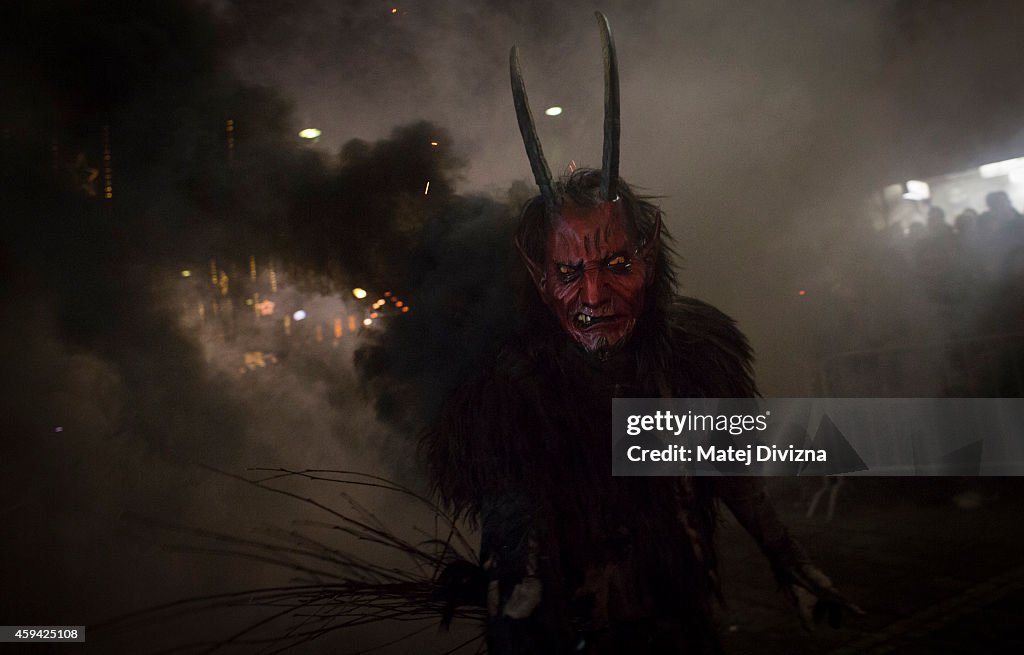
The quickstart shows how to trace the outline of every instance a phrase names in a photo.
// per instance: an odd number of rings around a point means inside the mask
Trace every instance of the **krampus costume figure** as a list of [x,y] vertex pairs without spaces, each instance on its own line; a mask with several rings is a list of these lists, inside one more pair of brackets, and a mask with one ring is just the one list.
[[477,582],[480,600],[489,607],[488,646],[490,653],[706,653],[719,651],[710,608],[718,593],[713,537],[718,500],[723,501],[755,539],[803,617],[836,614],[842,606],[858,611],[840,596],[779,522],[759,480],[750,478],[664,477],[612,478],[611,470],[612,397],[749,397],[757,395],[748,344],[731,319],[707,304],[677,295],[668,235],[657,207],[636,195],[618,175],[619,97],[615,50],[606,19],[599,13],[604,57],[606,94],[603,169],[579,171],[553,182],[532,120],[515,47],[511,53],[512,89],[520,127],[540,194],[525,205],[515,239],[529,276],[523,332],[508,343],[490,369],[456,393],[423,443],[437,494],[454,513],[481,525],[481,564],[487,580]]

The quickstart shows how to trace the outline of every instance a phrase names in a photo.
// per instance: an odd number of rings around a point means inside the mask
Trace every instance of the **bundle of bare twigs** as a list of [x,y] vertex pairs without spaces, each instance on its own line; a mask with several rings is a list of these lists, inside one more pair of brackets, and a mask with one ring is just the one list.
[[[249,470],[260,477],[246,477],[220,471],[216,472],[269,492],[289,497],[325,516],[323,520],[296,520],[290,529],[268,529],[266,538],[250,539],[207,529],[171,525],[148,519],[154,526],[190,535],[188,542],[176,548],[239,557],[286,569],[297,574],[291,584],[193,597],[138,611],[91,628],[91,634],[123,634],[187,616],[208,615],[216,611],[244,608],[247,616],[262,609],[259,619],[248,619],[228,635],[177,645],[160,652],[171,653],[249,652],[278,653],[307,644],[337,631],[390,621],[396,624],[385,639],[352,652],[366,653],[406,643],[429,630],[457,618],[470,624],[471,637],[445,652],[449,653],[483,647],[484,607],[463,605],[468,594],[451,586],[452,570],[477,570],[478,554],[454,519],[432,501],[413,490],[382,477],[354,471],[318,469],[293,470],[264,468]],[[434,535],[415,527],[422,540],[403,538],[343,489],[340,495],[347,508],[341,509],[276,485],[283,480],[300,480],[354,487],[369,487],[393,493],[433,514]],[[382,562],[355,555],[352,541],[371,546]],[[382,563],[389,555],[397,555],[404,565]],[[331,543],[312,534],[326,531],[332,533]]]

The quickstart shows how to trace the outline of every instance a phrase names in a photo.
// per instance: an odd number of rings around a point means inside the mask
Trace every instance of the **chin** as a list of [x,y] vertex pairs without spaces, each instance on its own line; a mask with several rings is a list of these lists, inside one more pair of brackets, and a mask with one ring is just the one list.
[[616,331],[610,334],[604,331],[598,332],[576,332],[572,334],[575,341],[586,351],[590,354],[603,358],[615,352],[628,341],[629,333],[623,333],[620,331]]

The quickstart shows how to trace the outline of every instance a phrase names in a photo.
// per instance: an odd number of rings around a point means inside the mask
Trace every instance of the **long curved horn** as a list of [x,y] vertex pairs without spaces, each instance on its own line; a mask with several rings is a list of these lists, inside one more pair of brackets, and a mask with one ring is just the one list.
[[550,170],[545,159],[529,105],[518,57],[518,49],[514,46],[510,53],[510,74],[512,91],[519,127],[537,185],[548,209],[552,210],[556,208],[557,204],[554,192]]
[[598,21],[601,35],[605,80],[604,139],[603,148],[601,190],[602,199],[614,200],[618,197],[620,120],[620,93],[616,51],[608,20],[599,10],[595,15]]

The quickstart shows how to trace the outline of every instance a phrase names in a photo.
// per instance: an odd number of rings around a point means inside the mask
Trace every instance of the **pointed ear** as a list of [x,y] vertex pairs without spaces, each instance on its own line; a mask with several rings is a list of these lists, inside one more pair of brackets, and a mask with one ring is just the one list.
[[662,224],[661,212],[657,212],[653,232],[650,238],[646,239],[642,245],[636,250],[636,257],[642,260],[650,265],[654,263],[656,257],[660,246],[660,235]]
[[541,266],[532,260],[526,252],[517,236],[514,241],[517,250],[527,268],[532,279],[539,292],[543,295],[546,293],[546,275]]

